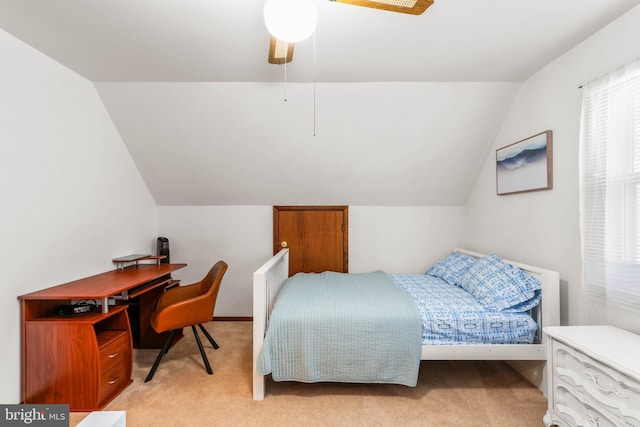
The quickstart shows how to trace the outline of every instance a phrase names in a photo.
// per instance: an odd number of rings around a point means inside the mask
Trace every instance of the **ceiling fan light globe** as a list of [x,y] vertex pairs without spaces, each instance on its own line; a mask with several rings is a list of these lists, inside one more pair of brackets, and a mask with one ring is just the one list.
[[311,0],[268,0],[264,7],[264,17],[266,26],[270,34],[280,40],[293,43],[306,39],[314,32],[317,19],[317,14],[314,6]]

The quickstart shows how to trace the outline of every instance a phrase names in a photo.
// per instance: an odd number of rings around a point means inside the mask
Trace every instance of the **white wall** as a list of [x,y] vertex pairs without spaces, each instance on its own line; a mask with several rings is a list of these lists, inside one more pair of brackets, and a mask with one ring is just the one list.
[[221,286],[214,314],[215,317],[240,317],[252,315],[252,275],[272,254],[272,206],[160,206],[159,211],[159,234],[170,239],[170,261],[188,263],[187,267],[173,273],[173,277],[187,284],[200,280],[218,260],[224,260],[229,266]]
[[451,253],[451,249],[463,246],[465,213],[464,207],[388,207],[350,206],[349,211],[349,271],[354,273],[373,271],[380,269],[390,273],[422,274],[438,260]]
[[[272,256],[273,206],[197,206],[183,207],[165,206],[159,208],[159,226],[160,234],[169,238],[171,262],[187,262],[188,267],[172,274],[185,284],[200,280],[217,260],[223,259],[230,265],[223,281],[216,309],[215,316],[252,316],[252,273]],[[437,260],[448,254],[453,247],[461,246],[464,239],[464,207],[377,207],[349,206],[349,272],[364,272],[382,269],[390,273],[422,273]]]
[[584,297],[581,287],[581,259],[580,255],[578,150],[581,98],[582,94],[578,86],[640,56],[640,5],[625,15],[550,64],[528,80],[521,88],[494,144],[496,149],[549,129],[553,130],[554,190],[514,195],[496,196],[495,181],[495,150],[490,153],[467,202],[467,246],[485,252],[497,252],[509,258],[559,271],[562,284],[561,318],[564,324],[579,324],[610,323],[640,333],[640,318],[638,314]]
[[0,325],[3,344],[0,372],[0,403],[18,403],[20,399],[20,309],[17,297],[23,294],[112,269],[111,259],[116,256],[151,250],[157,227],[157,208],[99,98],[93,84],[0,30],[0,194],[0,276],[3,282],[0,288]]

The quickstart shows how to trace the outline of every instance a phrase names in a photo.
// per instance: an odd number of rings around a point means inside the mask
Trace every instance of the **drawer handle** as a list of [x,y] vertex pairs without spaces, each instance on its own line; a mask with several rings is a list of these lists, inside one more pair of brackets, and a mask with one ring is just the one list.
[[119,353],[120,352],[116,352],[111,354],[110,355],[109,353],[108,358],[112,359],[116,357]]
[[116,383],[117,381],[118,383],[119,378],[115,377],[117,378],[115,378],[110,381],[109,382],[110,385],[112,385]]
[[617,397],[626,399],[629,396],[626,396],[619,390],[615,388],[611,388],[609,389],[603,386],[598,383],[598,375],[593,374],[587,371],[586,375],[587,375],[589,380],[591,380],[598,389],[606,394],[610,393],[616,395]]

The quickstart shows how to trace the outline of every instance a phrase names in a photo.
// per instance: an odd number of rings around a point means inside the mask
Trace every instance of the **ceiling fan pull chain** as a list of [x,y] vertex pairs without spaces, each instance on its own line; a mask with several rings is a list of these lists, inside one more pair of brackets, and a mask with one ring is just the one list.
[[316,137],[316,33],[314,30],[313,37],[313,136]]
[[[284,68],[284,102],[287,102],[287,62],[285,57]],[[288,41],[285,41],[285,52],[288,52]]]

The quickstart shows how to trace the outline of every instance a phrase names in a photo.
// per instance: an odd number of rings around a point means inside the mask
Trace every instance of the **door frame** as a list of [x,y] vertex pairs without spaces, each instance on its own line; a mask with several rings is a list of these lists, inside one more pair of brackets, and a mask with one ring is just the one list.
[[279,226],[279,211],[341,211],[343,215],[343,243],[342,247],[343,257],[343,271],[348,273],[348,206],[344,205],[334,205],[330,206],[273,206],[273,255],[277,254],[281,248],[278,234]]

